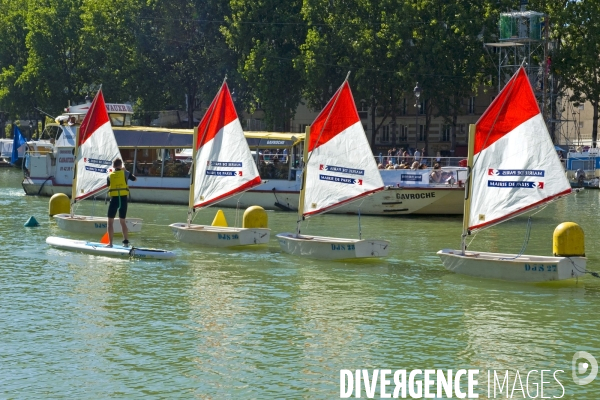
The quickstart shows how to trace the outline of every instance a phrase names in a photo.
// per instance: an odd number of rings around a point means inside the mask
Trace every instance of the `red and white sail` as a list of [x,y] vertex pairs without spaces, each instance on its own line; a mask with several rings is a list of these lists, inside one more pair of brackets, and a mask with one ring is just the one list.
[[524,69],[520,68],[515,74],[477,122],[474,145],[474,157],[472,173],[472,188],[468,227],[472,231],[493,225],[557,198],[571,193],[571,188],[557,154],[538,106],[530,83]]
[[77,138],[77,152],[75,162],[76,167],[73,188],[73,200],[78,201],[97,193],[107,188],[107,177],[112,168],[112,162],[117,158],[122,158],[113,132],[102,92],[99,90],[81,124]]
[[384,185],[360,120],[348,82],[344,81],[333,97],[317,117],[311,126],[308,144],[308,161],[306,169],[303,216],[316,215],[384,189]]
[[225,81],[200,122],[194,145],[196,153],[194,161],[193,202],[190,207],[197,208],[206,207],[252,188],[261,184],[261,179],[246,140],[227,85]]

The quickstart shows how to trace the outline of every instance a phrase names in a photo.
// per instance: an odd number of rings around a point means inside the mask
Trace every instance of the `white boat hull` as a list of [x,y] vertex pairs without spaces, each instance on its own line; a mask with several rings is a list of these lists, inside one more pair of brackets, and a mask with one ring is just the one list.
[[[360,204],[360,214],[365,215],[407,215],[411,214],[432,215],[463,215],[464,188],[455,186],[438,185],[429,187],[394,187],[374,194],[365,198]],[[220,206],[243,209],[257,204],[267,210],[276,210],[297,211],[299,200],[299,185],[295,181],[277,180],[270,181],[239,196],[235,196],[220,202]],[[138,181],[130,183],[130,201],[157,204],[172,204],[189,205],[189,179],[180,178],[138,177]],[[27,195],[36,195],[51,196],[57,193],[71,194],[71,185],[60,185],[51,179],[26,177],[22,184]],[[328,213],[341,214],[358,214],[358,203],[352,203],[332,210]]]
[[[59,228],[66,231],[80,233],[102,235],[107,231],[107,217],[100,217],[75,215],[72,217],[68,214],[57,214],[53,216]],[[129,233],[136,233],[141,231],[143,220],[138,218],[127,218],[126,223]],[[120,222],[118,218],[115,218],[113,226],[115,234],[122,234],[122,230]]]
[[384,240],[373,240],[369,239],[365,240],[315,236],[301,235],[299,236],[294,233],[283,233],[275,235],[283,251],[293,255],[317,259],[328,260],[337,260],[367,258],[374,258],[387,257],[389,250],[389,242]]
[[467,251],[463,256],[461,250],[444,249],[437,252],[442,261],[445,268],[456,273],[481,278],[523,282],[541,282],[562,280],[576,278],[585,274],[587,257],[554,257],[530,255],[522,255],[516,258],[515,254],[507,254]]
[[153,259],[171,259],[176,257],[176,254],[167,250],[148,248],[126,247],[118,245],[109,248],[104,244],[80,240],[75,240],[59,237],[48,237],[45,242],[51,246],[59,249],[109,257],[126,258]]
[[169,224],[176,239],[183,242],[193,244],[212,247],[229,247],[255,245],[267,244],[270,239],[270,229],[266,228],[245,228],[223,227],[204,225],[198,225],[183,223],[175,223],[170,225]]

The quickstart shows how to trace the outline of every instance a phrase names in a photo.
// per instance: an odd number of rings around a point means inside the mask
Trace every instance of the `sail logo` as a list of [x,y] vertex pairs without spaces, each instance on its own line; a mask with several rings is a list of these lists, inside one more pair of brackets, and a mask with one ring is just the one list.
[[525,188],[540,189],[544,189],[544,183],[542,182],[515,181],[497,181],[489,180],[487,187],[510,188]]
[[423,180],[423,176],[419,174],[401,174],[401,178],[400,180],[404,182],[420,182]]
[[232,162],[212,161],[207,161],[207,166],[217,167],[236,168],[241,168],[243,164],[242,162]]
[[210,170],[206,170],[206,175],[211,176],[242,176],[242,171],[237,171],[239,172],[233,171],[224,171]]
[[342,183],[347,184],[355,184],[362,185],[364,180],[360,179],[349,178],[336,176],[323,175],[319,175],[319,179],[322,180],[326,181]]
[[320,164],[319,169],[322,170],[332,172],[349,174],[354,175],[364,175],[364,170],[336,166],[326,165]]
[[112,163],[112,162],[108,160],[104,160],[91,158],[84,158],[84,162],[92,164],[105,165],[111,165]]
[[522,170],[514,169],[510,170],[494,169],[490,168],[488,171],[488,176],[525,176],[544,177],[545,170]]
[[86,166],[85,165],[85,170],[88,171],[104,173],[107,173],[107,169],[103,168],[94,167]]

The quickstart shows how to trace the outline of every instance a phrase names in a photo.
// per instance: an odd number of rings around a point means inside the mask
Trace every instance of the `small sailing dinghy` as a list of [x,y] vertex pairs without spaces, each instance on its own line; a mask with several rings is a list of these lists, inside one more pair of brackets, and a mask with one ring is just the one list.
[[332,209],[363,198],[384,189],[384,185],[373,156],[355,105],[347,78],[307,131],[304,152],[304,166],[296,233],[281,233],[276,236],[283,251],[294,255],[327,260],[385,257],[389,251],[389,242],[385,240],[365,239],[352,239],[307,235],[300,235],[300,224],[303,219],[327,212]]
[[[58,227],[64,230],[79,233],[100,234],[107,230],[107,217],[74,215],[75,203],[107,190],[107,176],[114,160],[121,157],[112,128],[101,88],[96,95],[76,134],[75,147],[74,177],[72,185],[71,210],[70,214],[54,214]],[[138,218],[127,218],[126,221],[129,233],[141,231],[142,220]],[[115,233],[122,233],[121,226],[119,220],[115,219],[113,224]]]
[[103,256],[123,258],[156,259],[171,259],[176,257],[175,253],[171,251],[159,249],[149,248],[127,247],[118,245],[113,245],[113,247],[106,247],[106,244],[81,240],[75,240],[59,237],[51,237],[46,238],[46,243],[51,246],[59,249],[84,253]]
[[[513,254],[502,254],[466,250],[466,235],[497,224],[572,193],[571,188],[555,150],[537,103],[525,70],[521,67],[491,104],[475,125],[471,125],[469,135],[468,165],[470,169],[466,194],[461,250],[444,249],[437,253],[448,270],[461,274],[477,277],[527,282],[554,281],[582,276],[586,270],[586,259],[583,254],[583,233],[578,240],[579,250],[563,256],[544,256]],[[559,225],[554,234],[556,240]],[[566,223],[573,225],[582,232],[576,224]]]
[[255,206],[249,208],[245,213],[244,224],[243,228],[226,226],[222,223],[217,226],[192,224],[192,217],[194,212],[244,192],[262,183],[259,173],[243,133],[228,87],[225,80],[198,126],[194,131],[188,218],[186,223],[174,223],[170,225],[176,239],[188,243],[216,247],[227,247],[264,244],[270,241],[270,231],[267,227],[266,212],[261,207]]

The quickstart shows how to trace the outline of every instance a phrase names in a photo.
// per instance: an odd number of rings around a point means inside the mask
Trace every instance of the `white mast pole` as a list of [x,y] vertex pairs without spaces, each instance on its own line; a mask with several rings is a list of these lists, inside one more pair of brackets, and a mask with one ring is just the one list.
[[467,160],[468,174],[466,184],[464,208],[463,221],[463,231],[461,237],[461,244],[462,254],[464,255],[466,251],[466,238],[469,233],[468,226],[469,228],[469,220],[471,204],[471,199],[473,183],[472,174],[474,154],[474,144],[476,128],[476,124],[472,124],[469,126],[468,143],[468,156]]
[[303,148],[303,158],[302,156],[303,164],[301,185],[299,198],[298,215],[297,225],[296,230],[296,234],[300,236],[300,225],[302,221],[304,209],[304,199],[306,180],[308,161],[308,149],[311,126],[307,126],[305,132],[305,138]]

